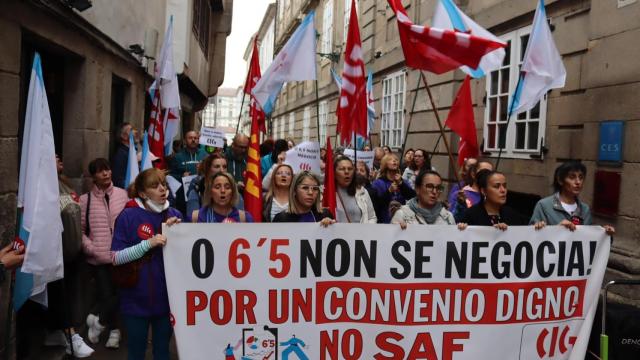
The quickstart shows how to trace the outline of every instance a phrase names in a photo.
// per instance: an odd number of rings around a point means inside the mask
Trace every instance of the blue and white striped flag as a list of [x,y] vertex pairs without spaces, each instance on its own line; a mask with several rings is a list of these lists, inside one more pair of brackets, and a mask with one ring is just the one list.
[[539,0],[534,19],[532,31],[530,35],[521,70],[520,80],[512,99],[509,114],[516,114],[529,110],[535,106],[550,89],[565,87],[566,71],[560,55],[556,47],[548,24],[543,0]]
[[134,141],[133,134],[133,129],[129,134],[129,147],[128,160],[125,179],[124,185],[128,187],[132,183],[134,182],[139,173],[139,165],[137,159],[137,154]]
[[17,311],[29,297],[43,305],[47,305],[46,284],[63,277],[62,235],[63,227],[60,212],[59,190],[54,141],[51,118],[43,79],[40,54],[36,53],[34,57],[28,94],[20,165],[18,198],[17,202],[19,215],[18,235],[16,241],[25,245],[25,254],[24,261],[20,269],[16,271],[16,279],[14,291],[14,306]]
[[290,81],[316,80],[316,34],[314,26],[314,13],[312,10],[305,18],[275,58],[267,70],[263,73],[261,78],[256,84],[252,91],[252,93],[262,108],[265,114],[268,115],[274,110],[276,99],[284,83]]
[[152,164],[153,159],[152,158],[153,154],[150,152],[149,148],[147,131],[145,131],[143,135],[143,139],[142,150],[140,167],[142,172],[143,171],[153,167]]
[[[454,30],[462,32],[470,32],[470,34],[498,42],[503,42],[501,40],[479,25],[470,18],[459,9],[452,0],[438,0],[432,22],[432,26],[438,28]],[[499,48],[490,52],[483,56],[477,69],[472,69],[466,66],[460,67],[460,70],[475,78],[480,78],[491,72],[500,68],[502,64],[505,54],[505,48]]]

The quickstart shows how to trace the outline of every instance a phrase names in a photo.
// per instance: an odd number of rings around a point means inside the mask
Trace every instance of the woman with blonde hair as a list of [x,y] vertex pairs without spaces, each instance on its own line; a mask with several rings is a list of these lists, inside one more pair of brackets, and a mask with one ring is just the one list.
[[376,201],[374,205],[378,223],[389,223],[391,219],[389,211],[389,205],[392,201],[396,201],[403,205],[410,199],[416,195],[414,191],[407,182],[402,179],[399,169],[399,160],[395,154],[389,154],[382,157],[379,177],[372,183],[372,188],[376,194]]
[[273,218],[273,222],[318,222],[325,227],[336,222],[330,213],[325,209],[321,209],[320,200],[320,179],[314,174],[307,171],[303,171],[296,175],[290,188],[289,193],[289,200],[288,211],[282,212],[278,214]]
[[206,181],[205,192],[203,198],[203,206],[198,210],[197,223],[221,223],[254,222],[253,218],[250,213],[240,210],[235,206],[238,202],[239,194],[236,184],[232,175],[226,172],[218,172],[212,176]]
[[128,359],[144,359],[146,351],[149,328],[152,327],[153,351],[154,359],[169,359],[169,344],[172,331],[162,249],[168,239],[161,232],[163,222],[169,226],[181,222],[182,214],[177,210],[170,207],[167,198],[169,194],[164,171],[153,168],[142,171],[129,189],[131,199],[116,220],[111,248],[112,252],[113,274],[114,282],[120,286],[119,294],[121,314],[127,331]]
[[281,163],[274,166],[270,173],[271,174],[268,188],[264,197],[262,219],[263,217],[263,222],[271,222],[278,213],[288,210],[289,202],[289,193],[293,177],[293,170],[290,165]]

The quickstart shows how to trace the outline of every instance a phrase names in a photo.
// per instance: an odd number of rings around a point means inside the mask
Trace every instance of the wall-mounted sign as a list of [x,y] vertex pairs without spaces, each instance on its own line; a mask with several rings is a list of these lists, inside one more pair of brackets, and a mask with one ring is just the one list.
[[600,137],[598,155],[598,162],[606,163],[604,165],[622,165],[623,157],[624,121],[605,121],[600,123],[599,129],[600,131]]

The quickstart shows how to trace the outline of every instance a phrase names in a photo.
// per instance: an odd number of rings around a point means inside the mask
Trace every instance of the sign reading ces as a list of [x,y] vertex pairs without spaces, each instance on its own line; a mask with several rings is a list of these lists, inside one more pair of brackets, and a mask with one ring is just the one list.
[[622,154],[624,131],[624,121],[615,121],[605,121],[600,123],[600,137],[598,161],[602,162],[622,164]]

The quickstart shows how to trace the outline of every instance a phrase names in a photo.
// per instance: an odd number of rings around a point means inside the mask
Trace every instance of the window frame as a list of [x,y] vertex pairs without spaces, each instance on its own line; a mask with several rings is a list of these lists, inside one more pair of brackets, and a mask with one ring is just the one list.
[[333,19],[334,7],[333,0],[327,0],[323,6],[322,36],[321,42],[320,53],[331,53],[333,50],[333,36],[334,28]]
[[319,103],[319,119],[318,117],[319,125],[319,131],[320,137],[319,142],[321,147],[326,146],[327,130],[328,116],[328,112],[329,108],[327,99]]
[[310,141],[311,139],[310,133],[311,119],[311,106],[306,106],[303,111],[303,124],[302,141]]
[[[530,25],[500,36],[501,41],[510,42],[509,57],[509,64],[491,73],[487,74],[485,84],[485,94],[486,98],[483,127],[483,152],[490,157],[497,157],[500,152],[500,145],[499,124],[504,126],[508,120],[500,119],[501,113],[500,108],[502,104],[498,98],[507,96],[506,113],[511,102],[517,86],[522,60],[526,47],[522,39],[529,36],[532,29]],[[538,107],[538,117],[531,118],[531,113],[535,111],[536,107],[520,114],[513,114],[508,124],[504,138],[504,144],[501,157],[517,159],[542,159],[544,155],[542,149],[544,145],[547,119],[547,94],[540,101]],[[535,146],[531,146],[530,132],[534,123],[537,123],[537,137],[535,141]],[[509,77],[507,93],[502,89],[503,83],[503,71],[508,69]],[[522,148],[518,147],[518,126],[524,126],[524,131]],[[494,87],[497,91],[492,94],[493,76],[499,76]],[[493,99],[496,99],[494,118],[491,113]],[[488,126],[493,125],[496,130],[490,131]],[[495,139],[491,139],[491,133],[495,133]]]
[[[381,86],[382,93],[380,98],[381,104],[381,115],[380,140],[381,146],[389,146],[395,149],[401,148],[404,141],[405,133],[405,117],[407,70],[403,69],[387,75],[382,79]],[[399,78],[402,80],[402,89],[398,91]],[[396,116],[400,116],[399,125],[396,121]]]

